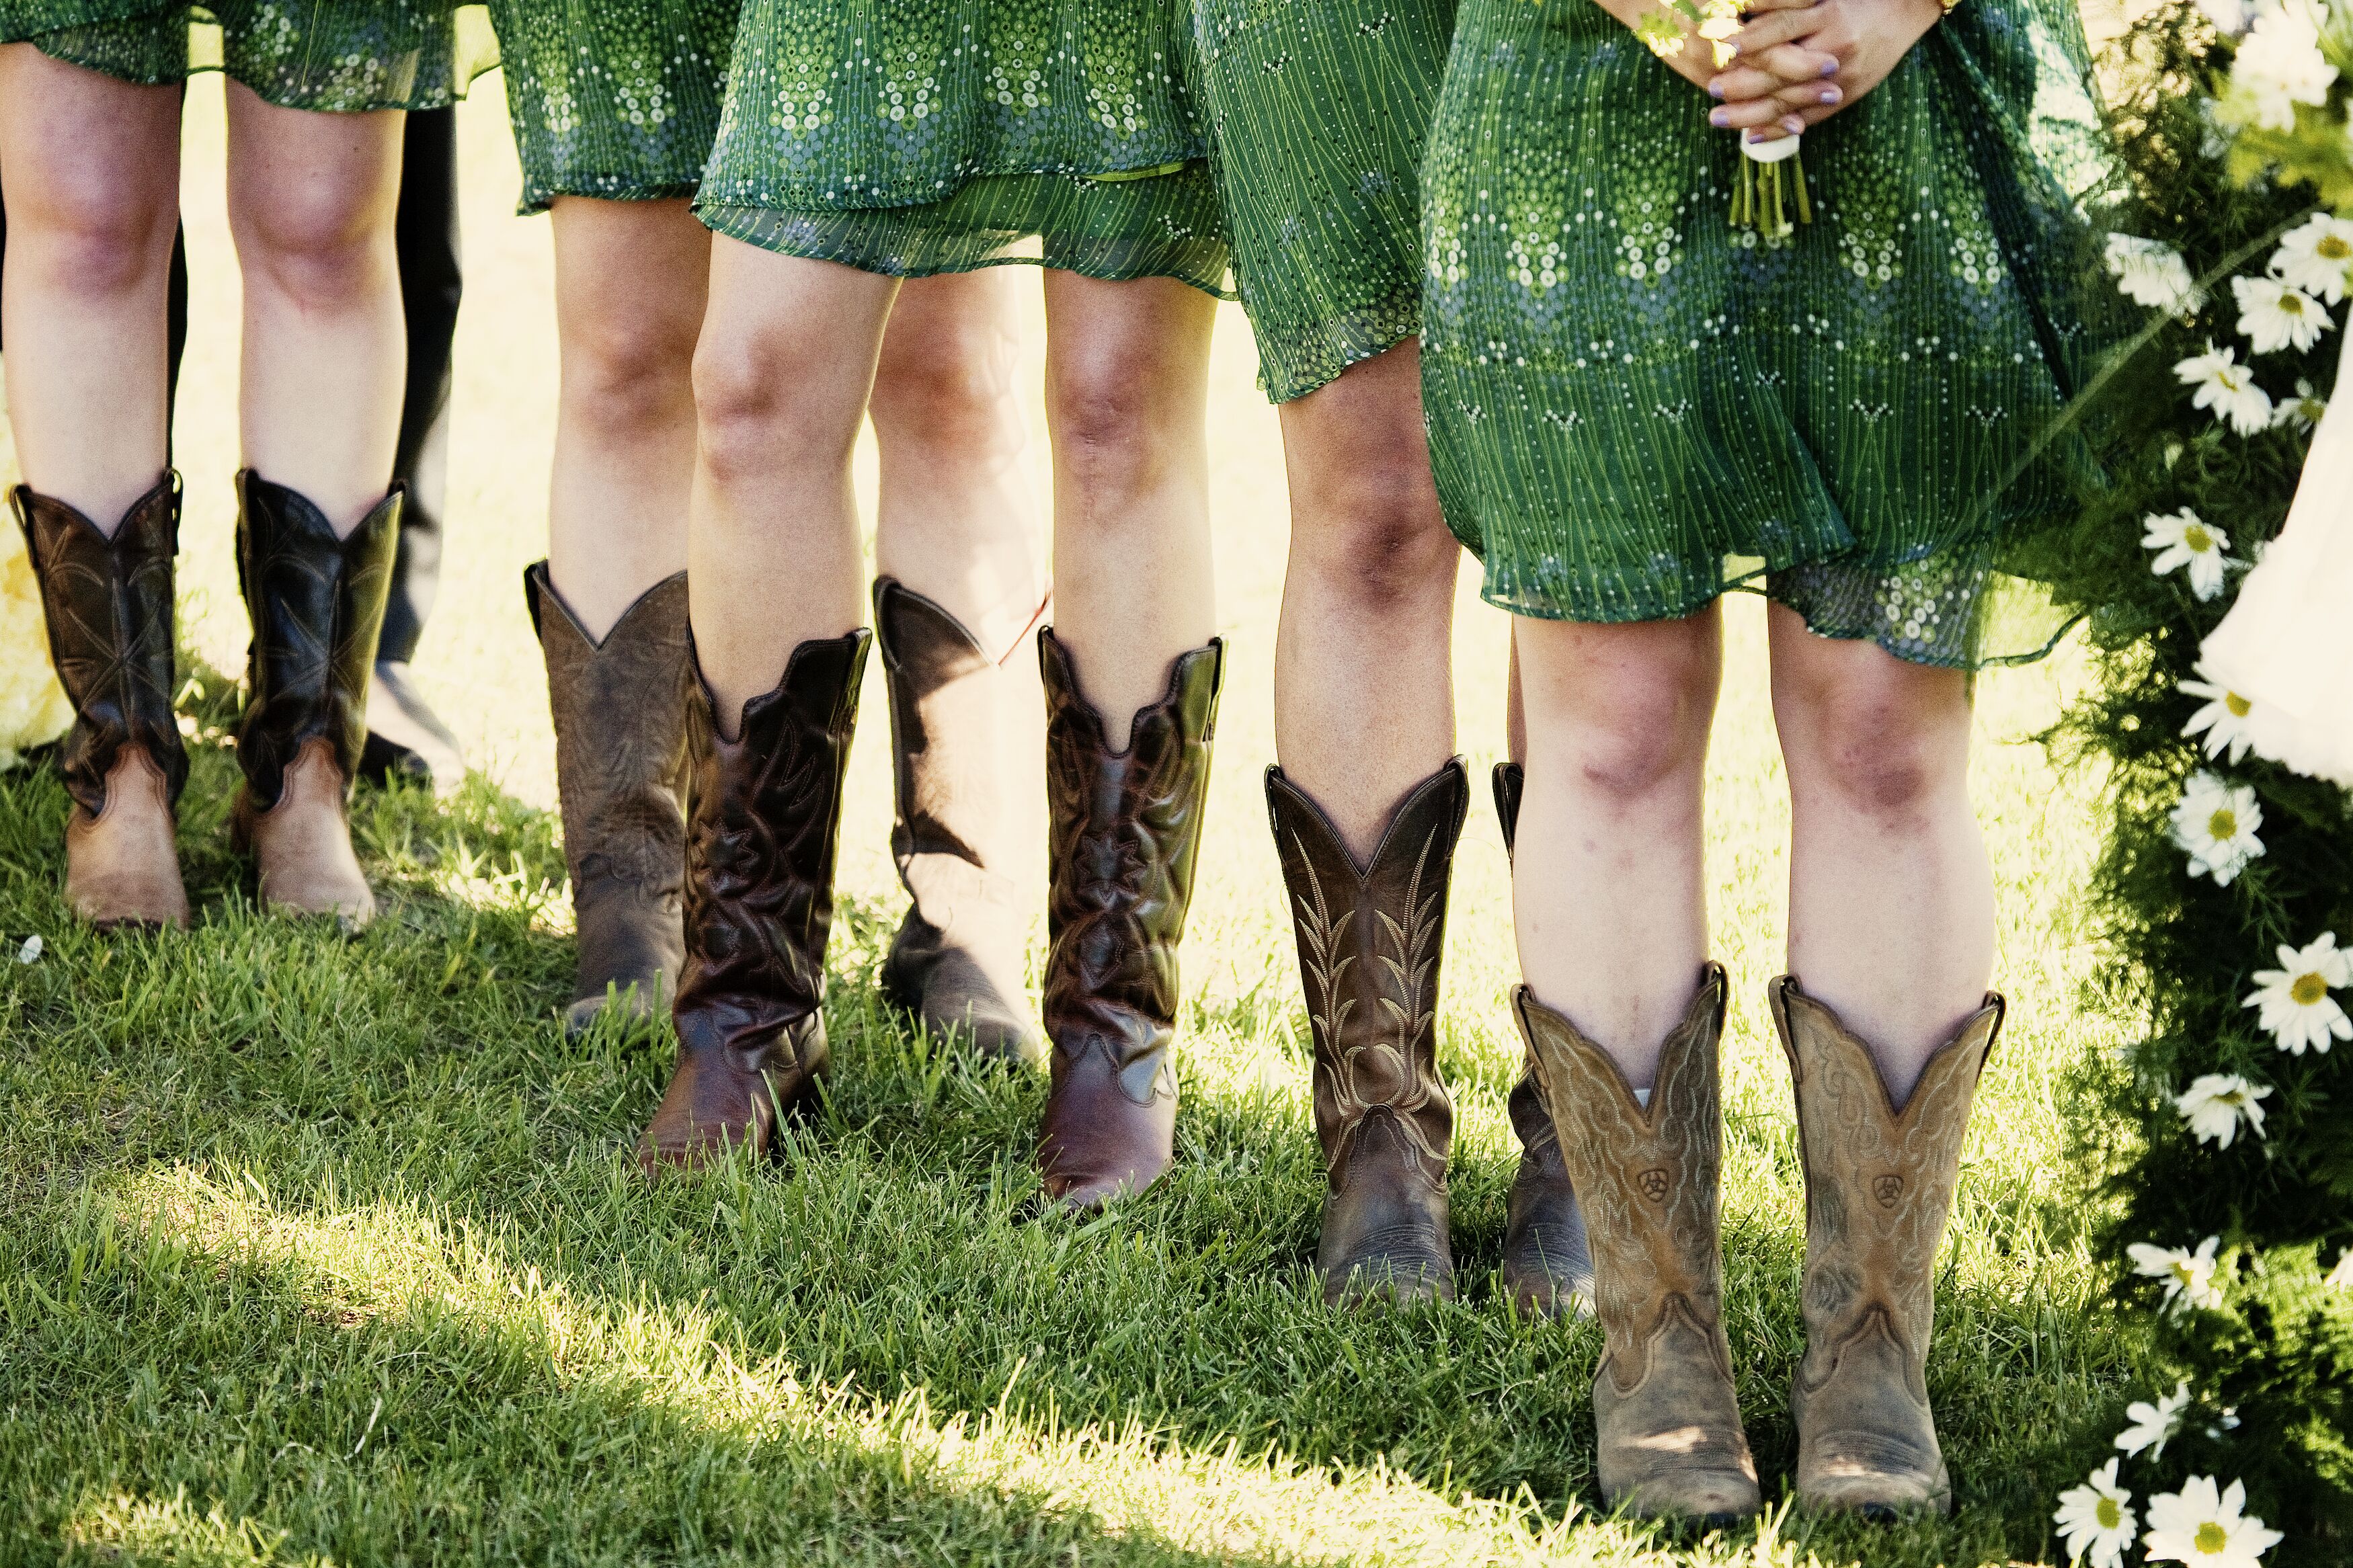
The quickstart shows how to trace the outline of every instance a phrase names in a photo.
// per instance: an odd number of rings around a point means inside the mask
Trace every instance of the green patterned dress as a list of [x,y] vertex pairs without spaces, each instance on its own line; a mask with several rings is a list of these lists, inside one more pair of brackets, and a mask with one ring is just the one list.
[[0,43],[31,42],[47,55],[131,82],[151,85],[178,84],[195,70],[217,68],[279,106],[338,112],[442,108],[462,94],[475,75],[497,64],[487,22],[466,0],[0,0]]
[[1456,0],[1191,0],[1199,93],[1209,125],[1210,165],[1232,243],[1234,278],[1256,334],[1264,388],[1277,403],[1302,396],[1419,331],[1421,289],[1418,174],[1453,28]]
[[696,210],[715,232],[779,252],[831,260],[891,276],[921,276],[1025,260],[1106,279],[1171,276],[1212,291],[1221,288],[1228,259],[1199,126],[1184,83],[1181,0],[747,0],[733,60],[720,131]]
[[729,60],[743,0],[492,0],[510,111],[523,172],[521,212],[541,212],[558,195],[632,200],[688,197],[697,189],[715,136]]
[[2041,431],[2086,378],[2107,335],[2091,323],[2081,198],[2106,172],[2074,0],[1964,0],[1866,100],[1804,137],[1813,219],[1779,242],[1730,226],[1734,134],[1706,125],[1707,100],[1590,0],[1465,0],[1425,170],[1425,401],[1441,500],[1455,531],[1485,561],[1485,597],[1514,614],[1598,623],[1682,617],[1754,577],[1823,636],[1871,639],[1911,662],[1962,668],[2040,655],[2060,629],[2046,603],[2010,573],[2070,505],[2072,447],[2039,453]]

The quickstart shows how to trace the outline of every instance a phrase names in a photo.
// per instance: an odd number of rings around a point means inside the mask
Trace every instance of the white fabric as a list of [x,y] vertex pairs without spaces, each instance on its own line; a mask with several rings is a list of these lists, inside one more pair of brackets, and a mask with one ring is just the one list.
[[2353,330],[2348,330],[2341,353],[2338,383],[2313,438],[2300,483],[2284,530],[2245,577],[2232,608],[2201,647],[2201,658],[2214,681],[2249,700],[2253,747],[2258,753],[2304,773],[2353,788]]

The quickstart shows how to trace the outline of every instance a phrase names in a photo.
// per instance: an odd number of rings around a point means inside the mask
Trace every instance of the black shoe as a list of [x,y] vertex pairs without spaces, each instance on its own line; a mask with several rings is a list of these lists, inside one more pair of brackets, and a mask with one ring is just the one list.
[[467,769],[459,742],[417,690],[406,662],[379,661],[373,666],[367,705],[368,731],[357,773],[361,780],[388,785],[396,777],[429,784],[437,794],[453,793],[462,782]]

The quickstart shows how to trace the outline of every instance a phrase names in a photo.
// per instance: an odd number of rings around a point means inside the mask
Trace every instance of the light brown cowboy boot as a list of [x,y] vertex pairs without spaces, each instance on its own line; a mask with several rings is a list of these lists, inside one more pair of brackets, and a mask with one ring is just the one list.
[[1802,1504],[1880,1517],[1950,1510],[1950,1488],[1923,1373],[1933,1324],[1933,1265],[1947,1218],[1974,1091],[2005,1014],[2004,999],[1994,994],[1931,1058],[1905,1104],[1894,1103],[1870,1049],[1789,975],[1768,986],[1768,999],[1794,1077],[1807,1193],[1808,1237],[1801,1302],[1809,1343],[1793,1387],[1792,1407],[1799,1436],[1797,1489]]
[[1711,963],[1704,969],[1698,994],[1662,1047],[1648,1106],[1642,1105],[1610,1057],[1522,985],[1514,1003],[1585,1216],[1595,1265],[1595,1306],[1606,1342],[1594,1379],[1598,1478],[1607,1504],[1643,1517],[1687,1517],[1719,1524],[1755,1513],[1760,1502],[1755,1468],[1742,1426],[1721,1312],[1719,1210],[1722,1123],[1717,1058],[1727,991],[1724,969]]

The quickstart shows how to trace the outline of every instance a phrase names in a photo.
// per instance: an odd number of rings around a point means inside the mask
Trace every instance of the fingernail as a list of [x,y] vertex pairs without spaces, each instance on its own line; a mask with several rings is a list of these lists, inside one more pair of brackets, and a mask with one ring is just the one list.
[[1783,118],[1780,123],[1783,129],[1792,135],[1801,134],[1805,128],[1805,123],[1802,119],[1793,116]]
[[1720,108],[1711,111],[1710,119],[1713,125],[1719,127],[1729,126],[1729,109]]
[[1842,90],[1834,85],[1820,89],[1820,101],[1826,105],[1837,104],[1842,98]]
[[1719,81],[1711,80],[1707,87],[1707,90],[1711,97],[1720,99],[1724,97],[1724,89]]
[[1824,77],[1834,75],[1839,68],[1839,62],[1835,58],[1826,60],[1820,74]]

